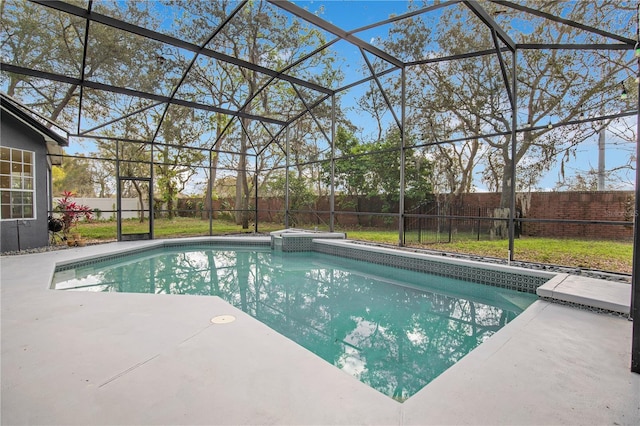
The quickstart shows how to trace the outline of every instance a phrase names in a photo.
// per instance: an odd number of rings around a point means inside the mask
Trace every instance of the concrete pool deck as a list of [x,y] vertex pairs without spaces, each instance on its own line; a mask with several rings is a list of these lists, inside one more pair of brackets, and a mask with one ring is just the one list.
[[[0,257],[1,299],[1,421],[3,425],[36,424],[106,425],[187,424],[368,424],[393,425],[450,424],[599,424],[640,425],[640,374],[630,373],[631,322],[626,319],[539,300],[499,332],[404,403],[398,403],[363,384],[217,297],[50,291],[49,286],[55,263],[142,245],[146,242],[123,242],[35,254]],[[579,277],[566,277],[549,291],[580,294],[581,284],[593,292],[589,282]],[[599,284],[605,289],[603,299],[617,298],[612,303],[623,304],[610,288],[624,297],[626,284]],[[212,324],[211,317],[233,314],[237,321],[225,324]],[[590,299],[598,300],[598,294],[587,294]]]

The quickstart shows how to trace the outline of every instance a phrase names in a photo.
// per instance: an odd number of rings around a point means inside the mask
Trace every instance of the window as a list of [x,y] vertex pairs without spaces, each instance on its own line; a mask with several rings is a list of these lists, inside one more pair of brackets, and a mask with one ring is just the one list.
[[5,147],[0,147],[0,219],[34,219],[34,152]]

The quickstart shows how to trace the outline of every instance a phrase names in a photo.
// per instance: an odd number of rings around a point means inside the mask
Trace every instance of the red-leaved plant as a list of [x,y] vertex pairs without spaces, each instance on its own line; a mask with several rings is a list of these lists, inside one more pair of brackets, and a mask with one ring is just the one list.
[[62,198],[58,200],[58,204],[55,209],[55,211],[61,214],[61,219],[63,223],[63,234],[66,240],[66,238],[72,228],[76,226],[80,218],[83,217],[87,220],[91,220],[93,217],[93,211],[87,206],[78,204],[71,199],[76,195],[69,191],[64,191]]

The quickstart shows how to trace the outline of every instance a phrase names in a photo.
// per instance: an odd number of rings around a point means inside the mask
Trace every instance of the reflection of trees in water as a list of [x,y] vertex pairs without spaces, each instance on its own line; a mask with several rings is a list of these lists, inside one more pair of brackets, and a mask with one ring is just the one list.
[[272,257],[270,252],[258,250],[216,251],[203,249],[155,256],[104,273],[102,278],[113,283],[110,290],[176,294],[216,295],[220,297],[378,390],[399,400],[408,398],[515,317],[518,313],[477,301],[377,282],[371,275],[351,272],[311,261],[311,257],[295,256]]
[[[253,275],[238,279],[243,302],[239,307],[271,327],[382,392],[401,400],[409,397],[491,335],[515,315],[499,308],[470,300],[459,299],[436,293],[429,293],[402,287],[381,285],[370,279],[332,267],[313,267],[309,270],[292,271],[282,267],[260,263],[254,265]],[[241,254],[238,262],[252,262],[245,254]]]

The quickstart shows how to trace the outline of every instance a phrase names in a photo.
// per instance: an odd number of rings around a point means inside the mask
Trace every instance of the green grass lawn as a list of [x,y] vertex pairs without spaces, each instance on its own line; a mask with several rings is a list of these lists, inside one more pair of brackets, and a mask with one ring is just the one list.
[[[514,260],[601,270],[620,273],[631,273],[633,242],[606,241],[601,240],[560,239],[524,237],[514,241]],[[445,243],[416,244],[408,241],[407,246],[450,252],[479,255],[506,259],[508,255],[508,240],[478,241],[469,239]],[[172,220],[158,219],[154,220],[154,238],[171,238],[209,235],[209,220],[179,217]],[[116,222],[110,221],[104,222],[97,221],[90,223],[80,223],[77,229],[83,237],[93,242],[116,240],[117,233]],[[344,227],[336,230],[347,233],[348,238],[353,239],[394,245],[398,244],[398,230],[352,229]],[[230,221],[213,220],[213,235],[253,233],[254,229],[253,224],[247,230]],[[127,233],[148,232],[148,222],[141,224],[134,220],[123,222],[123,227]],[[259,222],[259,233],[266,233],[285,228],[281,223],[267,223]]]
[[[612,272],[630,274],[632,269],[633,242],[577,239],[559,239],[532,237],[524,237],[514,240],[514,260],[600,270]],[[506,259],[508,255],[508,240],[481,240],[469,239],[450,242],[423,244],[407,242],[407,246],[449,252],[478,255]],[[349,239],[355,239],[390,244],[398,244],[398,231],[352,230],[347,232]]]
[[[622,273],[631,273],[633,244],[629,242],[571,239],[558,239],[531,237],[523,237],[514,241],[514,259],[521,261],[550,264],[592,269]],[[508,257],[508,241],[503,240],[495,241],[459,241],[452,243],[431,244],[424,247],[445,251],[503,258]]]
[[[154,219],[154,238],[173,238],[193,236],[208,236],[210,229],[208,220],[190,218],[178,217],[171,220],[165,219]],[[115,221],[94,221],[89,223],[80,222],[77,227],[78,232],[86,239],[94,241],[114,241],[117,237],[117,225]],[[244,229],[239,225],[229,221],[213,220],[213,235],[237,234],[242,233],[254,233],[253,223],[248,229]],[[142,223],[136,220],[125,220],[122,225],[124,233],[144,233],[149,231],[149,221]],[[259,223],[259,232],[265,233],[284,228],[282,224],[264,223]]]

